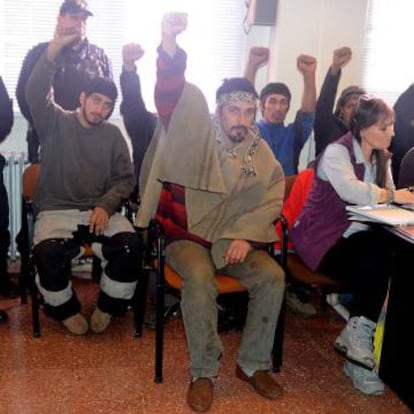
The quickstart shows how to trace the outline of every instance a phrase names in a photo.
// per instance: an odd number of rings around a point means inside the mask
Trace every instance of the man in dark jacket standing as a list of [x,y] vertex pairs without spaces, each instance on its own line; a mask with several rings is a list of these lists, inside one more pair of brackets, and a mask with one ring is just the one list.
[[395,117],[395,122],[394,126],[395,134],[391,143],[390,149],[393,154],[392,161],[392,169],[394,181],[398,185],[399,179],[399,175],[401,160],[410,148],[414,147],[414,117],[412,108],[414,104],[414,84],[412,84],[400,95],[394,105]]
[[[5,159],[0,153],[0,294],[7,296],[9,296],[15,288],[11,282],[7,273],[7,266],[8,250],[10,242],[10,234],[8,229],[9,225],[9,210],[7,193],[4,185],[2,172],[5,165]],[[2,78],[0,76],[0,143],[7,137],[10,132],[13,125],[13,113],[12,102],[4,85]],[[7,318],[7,312],[0,310],[0,323],[5,321]]]
[[[86,79],[97,77],[106,77],[113,78],[111,62],[102,48],[90,43],[86,37],[86,25],[88,17],[93,15],[85,0],[65,0],[61,5],[57,21],[68,27],[78,22],[82,28],[80,35],[69,45],[62,52],[53,81],[54,97],[55,102],[65,109],[74,110],[79,106],[79,96]],[[24,59],[18,81],[16,96],[21,112],[28,121],[27,141],[28,145],[28,158],[31,163],[39,162],[39,139],[37,131],[33,128],[33,120],[25,96],[26,84],[35,65],[48,46],[48,42],[44,42],[37,45],[30,50]]]
[[358,86],[352,85],[345,88],[341,93],[338,99],[334,110],[335,99],[342,72],[343,67],[349,63],[352,57],[352,50],[346,46],[334,50],[333,55],[332,62],[325,77],[316,105],[314,130],[315,138],[315,152],[317,157],[327,146],[345,134],[349,131],[349,123],[352,111],[361,95],[365,93],[365,90]]

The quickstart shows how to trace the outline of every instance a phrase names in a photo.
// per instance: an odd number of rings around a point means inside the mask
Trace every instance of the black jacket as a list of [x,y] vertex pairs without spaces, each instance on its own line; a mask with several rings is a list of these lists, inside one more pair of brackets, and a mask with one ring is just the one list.
[[133,71],[122,71],[120,78],[121,89],[122,93],[121,112],[126,130],[131,140],[133,152],[133,160],[137,182],[137,186],[134,192],[134,197],[138,195],[139,189],[139,176],[142,162],[146,151],[150,143],[156,127],[158,116],[148,111],[143,100],[141,92],[140,80],[138,74]]
[[[58,58],[57,63],[59,67],[53,81],[54,101],[63,108],[69,110],[75,110],[79,105],[79,97],[86,79],[93,77],[108,77],[113,78],[111,62],[102,48],[97,47],[85,39],[76,50],[69,48],[64,49]],[[23,62],[17,85],[16,96],[20,110],[23,115],[29,122],[29,127],[27,136],[29,155],[28,153],[29,162],[38,162],[38,156],[39,140],[37,134],[32,125],[32,117],[26,99],[25,93],[26,85],[35,65],[48,46],[48,41],[37,45],[28,52]]]
[[395,116],[395,122],[394,126],[395,134],[391,144],[390,149],[393,154],[392,159],[392,167],[394,182],[399,183],[399,173],[401,161],[404,156],[410,148],[414,146],[414,84],[402,93],[394,104]]
[[[9,134],[13,125],[13,111],[12,102],[9,97],[8,93],[1,77],[0,78],[0,142],[2,142]],[[5,159],[0,153],[0,240],[2,245],[0,248],[0,256],[3,257],[3,250],[8,248],[8,241],[3,247],[3,236],[5,232],[7,232],[9,221],[9,211],[7,193],[3,181],[3,171],[5,164]]]
[[[81,44],[78,49],[74,50],[69,48],[63,50],[57,61],[59,68],[56,73],[53,81],[54,97],[55,102],[67,110],[75,110],[79,105],[79,97],[86,79],[97,76],[113,78],[111,63],[104,50],[90,43],[85,39]],[[16,94],[17,99],[21,112],[28,121],[32,122],[30,111],[26,101],[25,92],[26,85],[30,75],[35,65],[48,46],[48,42],[39,44],[31,49],[26,56],[23,62],[17,85]]]
[[314,130],[315,142],[315,155],[317,156],[330,144],[348,132],[348,128],[341,118],[334,113],[334,107],[337,90],[341,74],[341,70],[337,75],[332,75],[329,70],[325,78],[316,104]]
[[9,134],[12,128],[14,119],[13,112],[12,102],[9,97],[8,93],[3,82],[2,78],[0,76],[0,142],[4,141]]

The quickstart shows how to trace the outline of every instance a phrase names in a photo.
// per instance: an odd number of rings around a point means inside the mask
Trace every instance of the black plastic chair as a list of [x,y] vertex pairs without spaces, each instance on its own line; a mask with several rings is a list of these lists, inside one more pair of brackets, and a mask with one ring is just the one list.
[[[179,275],[169,266],[165,262],[165,236],[164,231],[160,223],[155,219],[151,221],[148,232],[148,242],[149,252],[147,256],[148,263],[146,267],[155,271],[157,275],[155,309],[156,307],[156,324],[155,347],[155,382],[160,384],[163,380],[163,355],[164,333],[164,295],[167,287],[172,287],[180,291],[182,285],[182,281]],[[282,366],[283,348],[284,320],[284,305],[283,303],[276,329],[272,355],[272,371],[279,372]],[[246,292],[246,288],[235,278],[217,273],[216,276],[218,295]],[[281,265],[283,266],[286,251],[282,251]],[[269,247],[269,253],[273,258],[273,243]]]
[[[36,270],[33,255],[32,247],[35,217],[33,211],[32,201],[40,173],[40,164],[30,164],[23,173],[22,216],[22,226],[19,238],[18,244],[21,255],[21,274],[19,283],[21,295],[21,302],[26,305],[28,291],[31,298],[32,328],[33,336],[38,339],[41,336],[39,312],[42,300],[41,296],[35,282]],[[133,312],[134,317],[135,337],[142,337],[143,324],[148,285],[148,273],[143,271],[138,281],[134,296],[131,301],[130,307]],[[127,200],[122,205],[123,212],[128,219],[133,220],[133,208]],[[95,257],[89,245],[84,245],[85,251],[83,257]],[[95,261],[92,270],[92,274],[99,273],[99,269],[95,268],[100,264]],[[139,237],[143,235],[137,230]]]
[[[287,280],[307,286],[308,286],[320,293],[321,310],[326,311],[327,309],[327,295],[331,293],[342,293],[349,292],[345,285],[338,280],[320,271],[312,271],[293,250],[288,250],[288,222],[284,219],[281,220],[282,228],[282,238],[281,243],[283,254],[283,262]],[[295,182],[297,175],[286,176],[285,199],[287,199]]]
[[398,188],[402,188],[414,186],[414,147],[413,147],[407,151],[402,160],[400,166],[398,184]]

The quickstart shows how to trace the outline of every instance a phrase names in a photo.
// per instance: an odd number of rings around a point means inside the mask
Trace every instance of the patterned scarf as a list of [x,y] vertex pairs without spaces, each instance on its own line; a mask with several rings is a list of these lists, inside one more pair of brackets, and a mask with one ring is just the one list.
[[[250,139],[250,143],[245,152],[241,164],[241,168],[243,176],[256,176],[255,159],[255,154],[258,146],[259,146],[261,138],[260,132],[258,128],[254,122],[249,130],[246,139]],[[213,121],[216,139],[222,146],[228,139],[222,129],[219,117],[218,118],[217,114],[213,116]],[[227,149],[228,156],[232,158],[236,158],[240,149],[242,142],[240,144],[230,149]]]

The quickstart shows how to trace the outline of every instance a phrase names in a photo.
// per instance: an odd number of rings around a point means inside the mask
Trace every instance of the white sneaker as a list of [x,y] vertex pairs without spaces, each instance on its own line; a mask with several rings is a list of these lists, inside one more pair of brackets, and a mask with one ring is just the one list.
[[352,362],[370,369],[374,368],[375,364],[375,360],[373,350],[373,335],[376,324],[363,316],[359,317],[354,317],[350,318],[346,326],[335,341],[334,348]]
[[286,303],[290,310],[299,315],[305,318],[312,318],[316,316],[317,312],[313,305],[310,303],[301,301],[299,297],[294,293],[287,291],[286,294]]
[[370,370],[359,366],[350,362],[351,361],[346,361],[343,370],[346,375],[352,380],[354,387],[363,393],[369,395],[381,395],[384,391],[384,384],[378,376],[375,370]]

